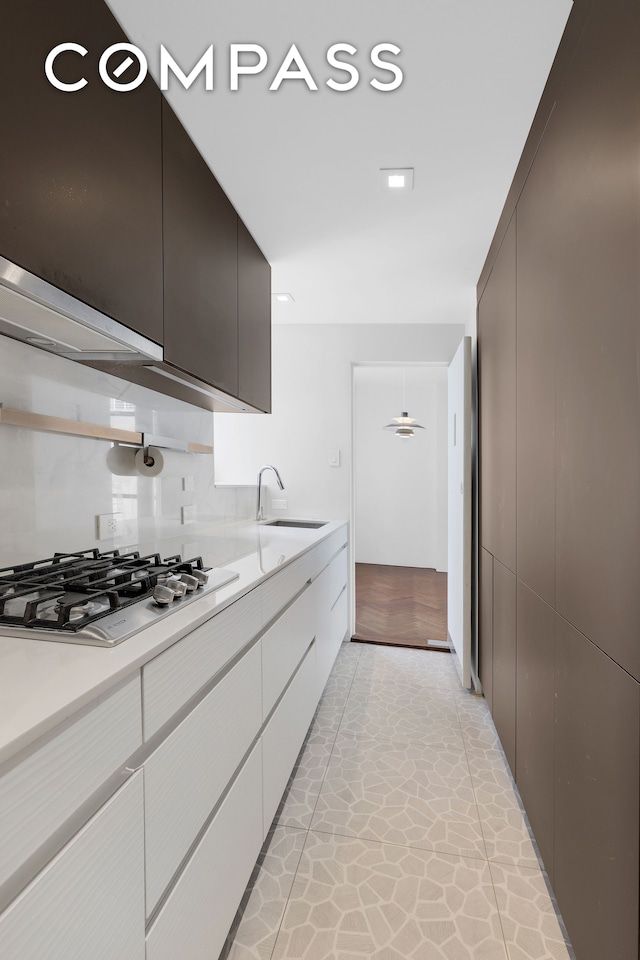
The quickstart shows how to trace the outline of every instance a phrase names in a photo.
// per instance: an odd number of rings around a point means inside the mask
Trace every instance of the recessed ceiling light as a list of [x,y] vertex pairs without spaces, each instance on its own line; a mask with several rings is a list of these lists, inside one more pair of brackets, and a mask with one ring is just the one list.
[[382,168],[380,171],[382,188],[394,192],[406,192],[413,189],[414,172],[414,168]]
[[281,293],[273,293],[272,295],[276,300],[276,301],[284,303],[295,302],[293,296],[289,293],[283,292]]

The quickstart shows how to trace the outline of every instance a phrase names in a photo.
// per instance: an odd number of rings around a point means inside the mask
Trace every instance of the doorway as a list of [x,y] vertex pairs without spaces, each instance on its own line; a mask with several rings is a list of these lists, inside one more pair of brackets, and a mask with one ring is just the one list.
[[[355,579],[355,619],[352,637],[355,641],[431,649],[448,650],[447,611],[447,403],[447,363],[408,363],[354,364],[353,371],[353,499]],[[406,411],[425,429],[414,427],[414,437],[404,438],[382,428]]]

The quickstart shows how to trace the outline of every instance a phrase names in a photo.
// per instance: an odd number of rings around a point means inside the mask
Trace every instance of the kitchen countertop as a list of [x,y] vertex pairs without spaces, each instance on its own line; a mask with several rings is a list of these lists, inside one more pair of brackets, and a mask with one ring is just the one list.
[[99,697],[165,649],[341,527],[344,523],[330,522],[319,528],[279,528],[247,521],[223,526],[194,524],[180,537],[139,545],[143,552],[160,552],[164,557],[180,552],[186,557],[201,555],[206,567],[226,566],[238,572],[240,578],[162,619],[111,649],[61,642],[35,640],[23,635],[0,637],[0,764]]

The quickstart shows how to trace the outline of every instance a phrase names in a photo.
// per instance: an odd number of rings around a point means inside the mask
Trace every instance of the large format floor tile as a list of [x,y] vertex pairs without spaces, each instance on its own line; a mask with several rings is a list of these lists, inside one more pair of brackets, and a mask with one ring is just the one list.
[[419,848],[486,858],[486,854],[472,785],[466,761],[453,751],[448,752],[412,743],[402,744],[368,740],[354,741],[339,735],[331,756],[311,825],[313,830],[379,840]]
[[357,644],[343,644],[277,816],[277,825],[265,849],[263,863],[246,892],[241,922],[225,950],[231,960],[565,960],[570,956],[511,774],[484,699],[463,690],[452,655]]
[[227,943],[222,955],[230,960],[269,960],[272,954],[276,938],[294,880],[306,838],[306,831],[282,827],[277,827],[268,841],[268,846],[261,863],[259,871],[255,872],[247,890],[232,931],[232,936]]
[[508,952],[509,960],[570,960],[570,956],[542,871],[491,863],[490,868]]
[[284,801],[277,815],[278,822],[285,825],[305,829],[309,828],[332,751],[332,743],[312,738],[305,744],[295,767],[285,795]]
[[363,840],[309,833],[273,954],[274,960],[352,960],[363,958],[388,960],[507,960],[489,867],[486,862]]

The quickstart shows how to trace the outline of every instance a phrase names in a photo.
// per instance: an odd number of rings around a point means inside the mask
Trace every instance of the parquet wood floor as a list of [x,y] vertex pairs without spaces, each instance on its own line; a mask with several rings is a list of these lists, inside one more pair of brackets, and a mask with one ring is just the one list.
[[356,630],[352,639],[363,642],[379,643],[433,649],[447,649],[447,574],[432,569],[356,563]]

